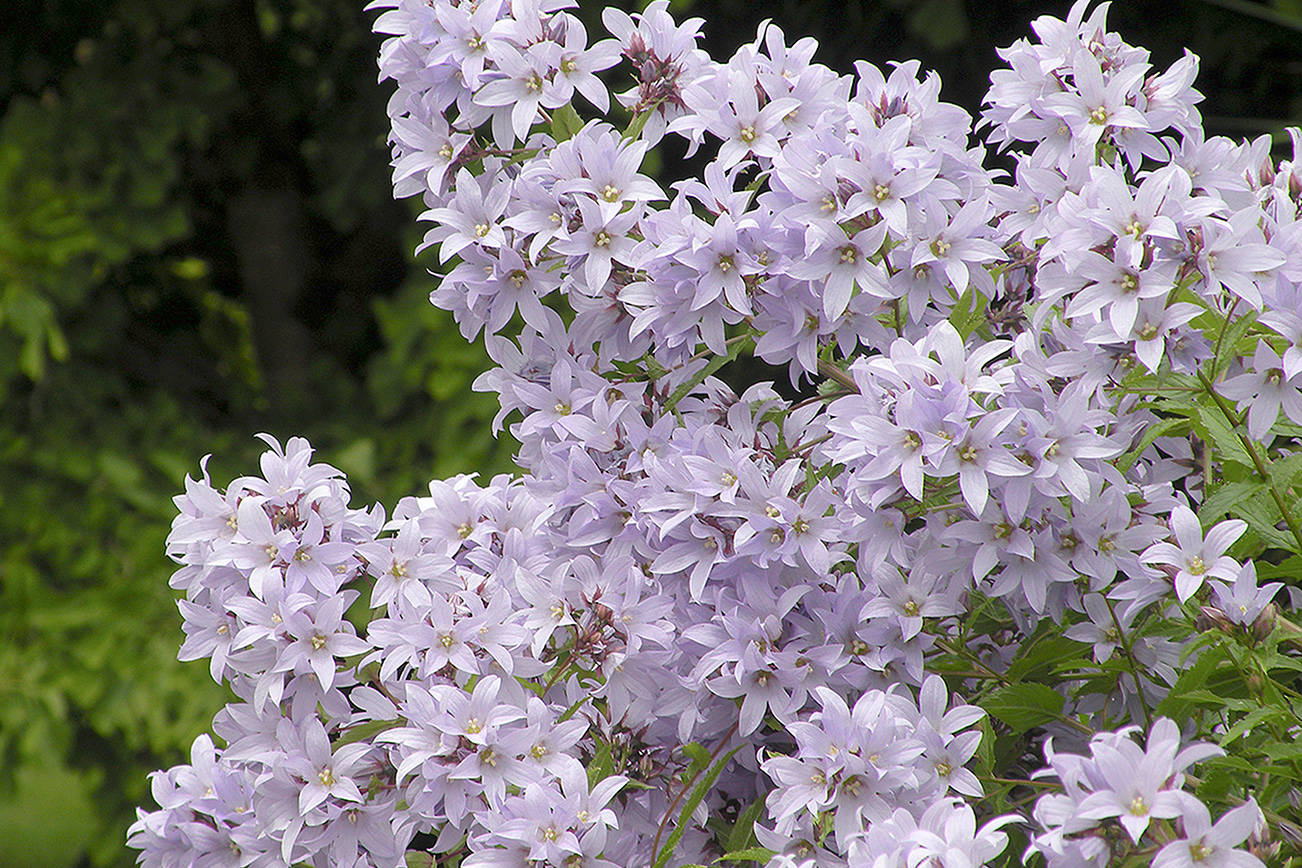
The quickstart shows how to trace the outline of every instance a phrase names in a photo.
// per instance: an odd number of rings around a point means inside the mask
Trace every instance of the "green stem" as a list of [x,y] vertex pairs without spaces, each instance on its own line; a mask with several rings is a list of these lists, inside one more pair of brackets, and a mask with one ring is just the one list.
[[1215,391],[1212,384],[1201,371],[1198,376],[1206,392],[1212,399],[1231,426],[1235,428],[1235,433],[1248,453],[1258,474],[1266,484],[1284,520],[1297,543],[1297,552],[1302,555],[1302,527],[1285,502],[1269,471],[1267,464],[1257,449],[1253,441],[1237,429],[1241,421],[1222,397]]
[[1132,650],[1132,644],[1122,626],[1115,612],[1112,602],[1106,595],[1102,596],[1118,634],[1118,641],[1130,666],[1132,675],[1135,679],[1135,687],[1146,721],[1147,726],[1151,729],[1153,719],[1151,710],[1144,695],[1139,673],[1139,667]]
[[1239,303],[1240,299],[1236,296],[1230,306],[1226,313],[1215,346],[1211,369],[1214,376],[1219,370],[1219,362],[1221,349],[1234,312]]
[[728,743],[739,727],[739,722],[733,724],[710,754],[708,760],[685,782],[683,787],[670,803],[658,826],[651,851],[651,858],[654,863],[660,848],[660,841],[671,815],[684,796],[691,790],[698,777],[711,767],[719,754]]
[[859,393],[859,388],[857,384],[849,374],[830,362],[820,358],[818,364],[818,370],[821,375],[836,382],[855,393]]

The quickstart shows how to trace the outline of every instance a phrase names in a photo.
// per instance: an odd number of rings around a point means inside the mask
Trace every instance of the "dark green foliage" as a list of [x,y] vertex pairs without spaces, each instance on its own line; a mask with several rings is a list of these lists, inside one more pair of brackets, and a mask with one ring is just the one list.
[[175,495],[206,452],[219,485],[255,460],[262,447],[253,433],[306,434],[353,479],[358,505],[420,492],[434,475],[509,469],[512,445],[488,434],[496,399],[471,393],[470,382],[488,363],[481,346],[467,346],[449,317],[428,305],[434,278],[410,260],[412,211],[389,198],[384,91],[374,84],[374,39],[361,3],[345,0],[260,3],[205,0],[115,0],[105,4],[18,2],[8,5],[25,24],[0,28],[0,471],[0,856],[2,866],[130,865],[123,839],[135,805],[149,803],[147,772],[179,763],[225,697],[202,664],[175,661],[181,635],[164,547]]
[[[201,663],[176,663],[181,636],[162,545],[174,510],[170,500],[206,452],[218,484],[252,463],[260,448],[252,433],[306,434],[354,483],[355,503],[394,502],[435,476],[507,470],[514,444],[488,436],[496,401],[469,388],[488,360],[426,299],[435,279],[410,259],[413,209],[389,200],[384,89],[374,83],[376,40],[359,0],[8,0],[0,42],[0,511],[0,866],[130,865],[122,839],[134,805],[148,802],[147,771],[180,762],[224,696]],[[765,16],[777,19],[792,40],[810,33],[824,43],[818,58],[845,72],[860,57],[876,62],[917,56],[944,76],[946,97],[976,111],[997,46],[1006,44],[1042,11],[1062,15],[1067,3],[965,4],[954,0],[842,2],[674,2],[675,14],[704,14],[712,52],[726,57]],[[1298,116],[1298,32],[1271,15],[1302,22],[1297,0],[1188,0],[1175,17],[1171,3],[1117,3],[1112,20],[1166,65],[1186,43],[1202,54],[1211,131],[1243,135],[1272,130]],[[1222,512],[1249,520],[1258,546],[1282,544],[1270,534],[1280,517],[1248,466],[1229,466],[1211,495]],[[1272,643],[1237,645],[1226,639],[1197,664],[1214,699],[1245,668],[1269,672],[1283,660]],[[1007,725],[1069,650],[1046,645],[1025,655],[1025,688],[993,691],[986,705]],[[1266,719],[1248,735],[1284,790],[1302,760]],[[1225,440],[1213,416],[1173,409],[1169,433]],[[739,862],[762,858],[749,830],[759,808],[744,805],[729,844]],[[1206,714],[1229,706],[1195,691],[1180,692],[1175,715]],[[1207,776],[1205,788],[1229,787],[1239,772],[1227,766]],[[591,34],[600,32],[598,3],[581,10]],[[1281,487],[1296,485],[1297,467],[1280,465]],[[1296,557],[1279,565],[1296,575]]]

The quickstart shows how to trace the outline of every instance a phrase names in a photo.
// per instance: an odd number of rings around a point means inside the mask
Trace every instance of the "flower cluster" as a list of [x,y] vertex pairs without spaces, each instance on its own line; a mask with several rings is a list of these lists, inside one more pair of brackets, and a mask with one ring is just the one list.
[[[1170,720],[1154,724],[1144,751],[1130,737],[1203,651],[1189,628],[1197,618],[1239,636],[1271,632],[1279,582],[1262,585],[1237,545],[1248,523],[1195,512],[1208,500],[1212,458],[1172,431],[1193,431],[1245,468],[1293,448],[1302,418],[1302,156],[1273,165],[1266,139],[1244,145],[1202,135],[1191,54],[1159,73],[1082,1],[1002,52],[979,127],[1017,166],[1010,178],[991,168],[968,113],[939,99],[940,82],[911,62],[836,74],[770,22],[724,63],[698,49],[701,21],[674,22],[663,0],[635,15],[606,11],[609,39],[594,42],[563,0],[378,0],[382,75],[397,85],[390,103],[395,196],[421,196],[445,272],[430,301],[454,313],[467,339],[483,334],[496,366],[478,379],[521,444],[519,477],[444,479],[386,512],[350,510],[343,480],[297,439],[266,454],[262,478],[189,482],[170,541],[186,635],[182,659],[205,658],[238,697],[196,743],[192,763],[155,776],[156,812],[142,812],[129,837],[147,865],[399,867],[411,849],[474,868],[703,864],[735,850],[783,866],[986,864],[1005,851],[1010,816],[977,816],[998,733],[1025,731],[1009,702],[1046,632],[1077,655],[1061,680],[1039,684],[1054,791],[1036,802],[1033,848],[1055,864],[1106,864],[1120,828],[1162,863],[1258,864],[1240,845],[1257,819],[1245,805],[1211,824],[1207,806],[1183,789],[1182,770],[1213,752],[1187,747]],[[708,160],[701,177],[657,181],[646,166],[651,147],[674,135]],[[786,399],[768,382],[733,388],[714,375],[745,352],[786,370],[800,398]],[[1280,517],[1252,531],[1286,551],[1298,527],[1275,488]],[[1207,399],[1158,413],[1143,391],[1157,382]],[[605,80],[623,62],[634,85],[611,100]]]
[[1035,804],[1034,818],[1047,831],[1035,836],[1028,851],[1043,854],[1049,866],[1105,866],[1116,864],[1110,828],[1118,824],[1133,844],[1150,843],[1144,836],[1154,821],[1178,819],[1183,833],[1163,844],[1151,863],[1156,866],[1212,865],[1239,868],[1263,868],[1260,859],[1236,848],[1263,826],[1264,818],[1252,799],[1228,812],[1212,825],[1207,807],[1194,795],[1183,788],[1186,768],[1201,760],[1224,753],[1214,745],[1196,744],[1181,749],[1179,732],[1173,721],[1163,718],[1154,723],[1142,749],[1131,737],[1138,727],[1100,734],[1089,742],[1089,756],[1054,752],[1051,739],[1045,749],[1049,767],[1038,776],[1058,778],[1063,792],[1043,795]]

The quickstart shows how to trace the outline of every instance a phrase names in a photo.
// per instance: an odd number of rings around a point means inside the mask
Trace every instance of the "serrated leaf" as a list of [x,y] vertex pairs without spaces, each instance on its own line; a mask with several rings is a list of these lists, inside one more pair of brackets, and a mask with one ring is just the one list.
[[614,773],[614,762],[611,745],[603,741],[599,741],[592,759],[587,765],[588,778],[590,787]]
[[1158,714],[1180,720],[1186,719],[1197,705],[1210,705],[1214,707],[1222,705],[1221,697],[1206,688],[1215,671],[1226,663],[1226,653],[1220,646],[1206,649],[1193,665],[1183,669],[1169,693],[1157,707]]
[[1297,543],[1289,533],[1280,529],[1275,525],[1282,520],[1277,508],[1269,498],[1251,497],[1235,506],[1236,514],[1248,523],[1249,530],[1257,535],[1260,540],[1270,546],[1301,554],[1297,549]]
[[1228,482],[1217,487],[1198,508],[1199,519],[1204,525],[1211,524],[1221,517],[1231,513],[1241,503],[1257,492],[1265,490],[1265,482]]
[[1292,743],[1282,743],[1276,742],[1263,745],[1260,749],[1265,755],[1276,761],[1295,761],[1302,760],[1302,744]]
[[1020,733],[1061,717],[1066,699],[1047,685],[1034,683],[1008,685],[997,688],[981,700],[980,706],[1015,732]]
[[949,320],[964,341],[985,321],[985,312],[988,305],[988,301],[985,296],[977,291],[974,285],[969,285],[949,314]]
[[[1215,382],[1230,363],[1240,355],[1237,351],[1239,342],[1256,322],[1257,316],[1256,311],[1249,311],[1245,313],[1236,315],[1225,330],[1223,338],[1218,337],[1218,342],[1213,342],[1215,347],[1219,342],[1219,355],[1216,361],[1216,366],[1209,376],[1210,381]],[[1250,350],[1246,355],[1252,355]]]
[[1215,447],[1219,458],[1235,462],[1251,468],[1253,463],[1242,442],[1230,427],[1218,408],[1201,406],[1197,410],[1197,419],[1196,426],[1202,439]]
[[1258,707],[1251,711],[1227,730],[1224,734],[1217,737],[1217,743],[1224,746],[1234,741],[1258,725],[1274,720],[1292,718],[1289,714],[1281,709],[1272,707]]
[[1015,682],[1034,680],[1034,676],[1042,673],[1047,675],[1055,665],[1067,658],[1080,654],[1086,645],[1063,636],[1050,636],[1038,641],[1028,643],[1010,665],[1006,674],[1009,680]]

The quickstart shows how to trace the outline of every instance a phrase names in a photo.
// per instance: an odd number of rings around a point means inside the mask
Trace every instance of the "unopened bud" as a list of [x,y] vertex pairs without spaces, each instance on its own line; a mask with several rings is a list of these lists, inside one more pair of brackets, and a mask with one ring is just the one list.
[[1200,633],[1213,629],[1218,629],[1224,632],[1231,632],[1234,628],[1234,624],[1220,608],[1205,605],[1200,607],[1196,620],[1196,628]]
[[1278,620],[1276,606],[1272,603],[1268,603],[1254,621],[1251,627],[1251,633],[1254,639],[1259,642],[1264,640],[1274,632]]
[[1290,842],[1295,847],[1302,847],[1302,828],[1291,822],[1282,819],[1277,823],[1277,827],[1282,836]]

